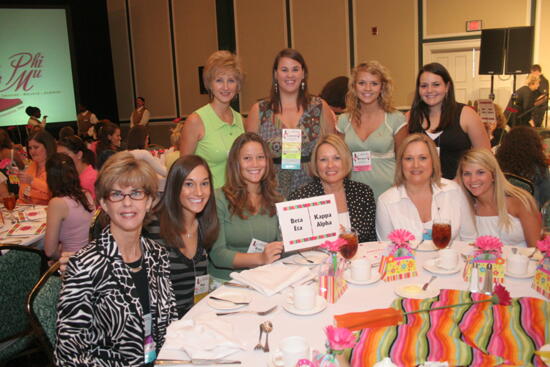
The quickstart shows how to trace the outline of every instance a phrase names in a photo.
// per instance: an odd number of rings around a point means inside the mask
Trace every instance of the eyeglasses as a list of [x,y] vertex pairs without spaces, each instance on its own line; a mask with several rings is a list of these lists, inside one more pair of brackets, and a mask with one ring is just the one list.
[[118,190],[112,190],[108,195],[107,199],[112,202],[119,202],[123,200],[128,196],[131,200],[139,201],[145,199],[147,195],[147,193],[143,190],[132,190],[130,193],[126,194]]

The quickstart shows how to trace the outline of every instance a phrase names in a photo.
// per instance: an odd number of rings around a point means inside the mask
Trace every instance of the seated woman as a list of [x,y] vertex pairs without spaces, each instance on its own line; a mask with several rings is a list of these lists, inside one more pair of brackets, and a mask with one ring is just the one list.
[[92,195],[81,187],[77,171],[71,157],[62,153],[54,153],[46,164],[47,182],[53,198],[48,202],[47,221],[44,249],[47,257],[55,259],[59,258],[62,251],[76,252],[88,243],[88,234],[94,208]]
[[[216,209],[211,173],[205,159],[195,155],[188,155],[180,158],[172,165],[166,181],[166,188],[155,210],[160,220],[160,235],[169,252],[170,266],[170,277],[175,294],[177,311],[180,318],[197,302],[208,292],[209,282],[207,270],[207,251],[218,237],[219,225]],[[196,289],[196,284],[204,284],[203,289]]]
[[469,193],[470,200],[475,216],[478,234],[498,237],[505,245],[524,246],[534,247],[539,239],[541,231],[541,219],[535,202],[532,196],[524,190],[509,183],[504,176],[495,157],[489,152],[485,150],[473,149],[465,154],[460,161],[457,175],[457,179]]
[[50,193],[46,179],[46,163],[47,159],[56,152],[56,143],[54,138],[45,130],[40,130],[29,138],[28,143],[28,149],[29,155],[32,161],[26,169],[18,174],[20,183],[19,188],[19,199],[22,203],[47,205],[50,198]]
[[[275,173],[269,149],[264,141],[256,133],[246,133],[241,135],[234,141],[228,156],[225,185],[220,189],[216,190],[216,198],[217,212],[220,224],[220,233],[211,250],[208,271],[214,281],[228,280],[230,273],[236,269],[245,269],[271,263],[280,258],[283,248],[276,213],[275,203],[283,200],[280,194],[276,191]],[[250,252],[253,239],[258,244],[266,244],[262,252]]]
[[57,145],[57,151],[68,155],[73,161],[79,175],[80,185],[91,194],[95,201],[95,184],[97,177],[97,172],[93,166],[95,159],[94,154],[86,146],[82,139],[76,136],[72,136],[70,137],[66,137],[60,140]]
[[451,238],[466,241],[474,240],[476,236],[475,226],[467,199],[460,186],[455,182],[442,178],[441,170],[437,152],[434,142],[426,134],[413,134],[406,137],[398,150],[394,186],[382,194],[378,199],[376,217],[376,231],[380,240],[387,240],[389,233],[396,229],[405,229],[409,231],[418,239],[423,239],[431,240],[431,228],[434,220],[446,220],[450,221],[452,231]]
[[8,180],[6,182],[9,192],[16,194],[19,192],[19,187],[15,176],[19,170],[23,170],[25,166],[22,158],[18,151],[14,147],[9,135],[4,129],[0,129],[0,172],[2,172]]
[[288,200],[294,200],[329,194],[334,194],[339,215],[339,224],[346,228],[353,228],[358,231],[359,242],[376,241],[375,219],[376,206],[373,191],[368,185],[348,179],[352,169],[351,152],[343,140],[335,134],[330,134],[320,138],[311,154],[310,172],[314,178],[313,182],[305,185],[290,194]]
[[159,244],[140,235],[146,213],[151,209],[157,190],[157,181],[155,173],[149,165],[134,158],[130,153],[120,152],[109,158],[100,172],[96,186],[96,194],[102,208],[109,218],[110,223],[96,240],[71,257],[64,275],[63,285],[59,298],[56,331],[55,364],[62,366],[141,366],[153,362],[163,343],[168,325],[177,318],[174,296],[170,279],[170,267],[167,249]]

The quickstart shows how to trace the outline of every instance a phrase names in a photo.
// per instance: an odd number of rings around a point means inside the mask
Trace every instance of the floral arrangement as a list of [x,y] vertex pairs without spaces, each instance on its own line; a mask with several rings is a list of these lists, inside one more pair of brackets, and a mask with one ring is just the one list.
[[550,256],[550,235],[546,235],[543,240],[539,240],[537,243],[537,247],[539,251],[543,254],[544,257],[546,257]]
[[337,254],[340,249],[340,247],[348,243],[347,242],[346,240],[342,238],[338,238],[334,241],[331,241],[327,240],[322,244],[318,247],[325,249],[330,253],[332,261],[332,266],[333,274],[336,274],[338,269],[338,261]]
[[343,354],[345,350],[353,348],[356,344],[356,337],[348,328],[338,328],[331,325],[324,329],[327,339],[326,347],[327,347],[326,353],[322,353],[318,351],[313,352],[313,361],[305,360],[298,361],[298,366],[319,367],[337,367],[341,364],[337,361],[337,356]]
[[[410,246],[410,241],[415,240],[415,236],[410,232],[404,229],[395,229],[388,235],[388,239],[392,242],[393,246],[392,252],[401,249],[403,249],[409,252],[412,252],[412,248]],[[398,254],[395,255],[398,256]]]
[[494,255],[498,257],[502,254],[502,249],[503,245],[501,241],[497,238],[492,236],[480,236],[475,240],[474,246],[478,248],[474,254],[474,256],[482,255],[480,254]]

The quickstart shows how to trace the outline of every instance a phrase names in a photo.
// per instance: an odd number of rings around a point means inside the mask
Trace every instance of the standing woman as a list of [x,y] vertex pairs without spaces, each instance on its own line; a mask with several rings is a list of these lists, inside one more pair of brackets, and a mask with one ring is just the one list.
[[60,366],[141,366],[152,363],[163,344],[168,325],[177,318],[174,295],[170,278],[170,265],[167,251],[163,246],[140,235],[146,214],[151,209],[157,190],[157,180],[155,172],[147,163],[137,160],[129,152],[120,152],[110,158],[100,172],[96,186],[97,198],[110,223],[96,240],[71,257],[64,275],[63,285],[59,298],[56,330],[55,363]]
[[193,112],[184,123],[179,144],[180,156],[195,154],[205,159],[212,171],[214,188],[223,186],[225,179],[225,173],[228,153],[234,140],[244,132],[242,116],[230,107],[230,103],[239,92],[243,78],[240,63],[237,57],[228,51],[216,51],[209,57],[203,72],[203,82],[209,92],[210,103]]
[[48,203],[44,251],[49,258],[58,259],[62,251],[73,252],[78,251],[88,243],[88,237],[89,229],[92,218],[92,212],[94,208],[92,195],[81,187],[77,171],[72,159],[68,155],[61,153],[54,153],[46,163],[47,179],[48,186],[52,194],[52,198]]
[[93,153],[86,146],[82,139],[76,136],[70,136],[60,140],[57,145],[57,152],[66,154],[72,158],[78,173],[81,187],[92,195],[93,200],[95,200],[95,184],[97,177],[97,171],[94,169],[93,164],[95,160]]
[[450,75],[444,66],[438,63],[432,63],[423,66],[417,76],[415,96],[410,110],[407,114],[409,133],[426,133],[437,145],[441,163],[442,177],[448,179],[454,179],[458,166],[458,162],[463,153],[471,148],[485,148],[490,150],[491,146],[488,136],[479,116],[474,110],[455,100],[454,85]]
[[[307,82],[308,70],[304,58],[296,49],[283,49],[276,56],[272,70],[273,81],[269,98],[256,103],[251,107],[246,123],[246,131],[258,133],[266,141],[273,156],[278,180],[278,188],[285,198],[296,189],[305,184],[311,182],[311,178],[307,174],[304,163],[310,162],[310,155],[319,137],[328,133],[334,132],[334,116],[331,112],[330,107],[320,98],[309,95]],[[282,142],[282,129],[299,129],[301,133],[301,163],[299,169],[285,169],[281,168]]]
[[489,235],[497,237],[506,245],[536,247],[536,241],[540,239],[541,227],[541,219],[535,202],[532,196],[524,190],[509,183],[502,172],[496,159],[490,151],[479,149],[469,150],[460,160],[457,175],[457,179],[467,191],[475,216],[478,235]]
[[[188,155],[180,158],[174,162],[167,177],[165,190],[155,210],[160,220],[160,235],[168,250],[170,262],[170,276],[176,299],[176,306],[179,318],[183,317],[188,310],[208,292],[209,280],[207,269],[207,251],[218,237],[219,227],[211,175],[208,165],[201,157],[194,155]],[[195,284],[202,284],[202,289]]]
[[40,130],[29,138],[28,143],[28,150],[31,162],[25,171],[19,173],[19,199],[22,203],[33,204],[47,205],[50,198],[50,192],[47,184],[46,163],[47,159],[53,155],[56,151],[56,143],[54,138],[45,130]]
[[[375,198],[391,187],[395,170],[395,152],[402,140],[407,134],[406,124],[404,115],[392,106],[392,97],[393,83],[386,68],[376,61],[372,61],[358,65],[353,69],[346,98],[347,113],[341,115],[338,120],[337,130],[344,135],[345,141],[353,155],[353,170],[351,178],[356,181],[369,185],[373,190]],[[370,165],[361,157],[370,157]]]
[[[271,263],[280,258],[283,248],[280,236],[275,204],[283,199],[276,189],[276,181],[271,158],[266,144],[256,133],[245,133],[235,140],[228,156],[227,175],[227,182],[222,188],[216,191],[217,212],[220,224],[220,230],[219,235],[211,250],[208,271],[215,281],[228,280],[232,271],[245,269]],[[254,248],[253,242],[266,244],[262,252],[246,252]]]

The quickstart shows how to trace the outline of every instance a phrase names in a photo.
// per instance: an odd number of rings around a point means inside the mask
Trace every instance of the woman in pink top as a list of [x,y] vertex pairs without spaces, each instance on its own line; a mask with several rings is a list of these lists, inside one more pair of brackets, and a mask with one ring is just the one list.
[[90,193],[95,201],[95,182],[97,178],[97,172],[93,166],[95,159],[94,154],[86,146],[82,139],[76,136],[62,138],[58,143],[57,148],[57,152],[67,154],[73,161],[77,170],[82,188]]
[[62,153],[56,153],[46,162],[47,180],[48,186],[52,194],[52,198],[48,204],[46,233],[44,251],[49,258],[57,259],[62,251],[76,252],[89,242],[88,235],[94,209],[93,200],[90,194],[82,189],[76,168],[71,157]]

